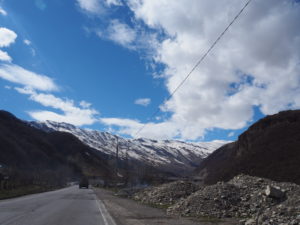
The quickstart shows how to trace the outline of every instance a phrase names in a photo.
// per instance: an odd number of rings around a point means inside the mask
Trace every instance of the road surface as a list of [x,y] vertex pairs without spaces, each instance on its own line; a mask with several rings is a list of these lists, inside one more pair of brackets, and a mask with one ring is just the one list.
[[101,189],[79,189],[77,185],[67,188],[55,191],[26,196],[7,200],[0,201],[0,225],[230,225],[237,224],[236,221],[207,221],[207,219],[190,219],[165,215],[165,210],[150,207],[129,199],[116,197],[112,192]]
[[92,189],[79,189],[78,186],[72,186],[67,188],[55,191],[37,194],[13,199],[0,201],[0,224],[3,225],[117,225],[113,220],[107,211],[101,200],[98,200]]

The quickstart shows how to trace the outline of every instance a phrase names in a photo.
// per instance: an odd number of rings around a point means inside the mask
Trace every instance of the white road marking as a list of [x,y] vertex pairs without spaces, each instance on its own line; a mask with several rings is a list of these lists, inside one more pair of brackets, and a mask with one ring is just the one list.
[[98,200],[96,196],[96,200],[98,207],[98,208],[105,224],[106,225],[116,225],[115,221],[114,220],[111,216],[107,210],[105,206],[100,199]]

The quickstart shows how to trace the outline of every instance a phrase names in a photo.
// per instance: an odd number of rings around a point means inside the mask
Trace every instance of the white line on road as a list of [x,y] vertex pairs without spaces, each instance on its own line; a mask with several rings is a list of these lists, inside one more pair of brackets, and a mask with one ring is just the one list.
[[107,210],[105,206],[100,199],[96,199],[97,204],[101,215],[102,215],[103,220],[105,224],[106,225],[116,225],[115,221],[114,220],[111,216]]

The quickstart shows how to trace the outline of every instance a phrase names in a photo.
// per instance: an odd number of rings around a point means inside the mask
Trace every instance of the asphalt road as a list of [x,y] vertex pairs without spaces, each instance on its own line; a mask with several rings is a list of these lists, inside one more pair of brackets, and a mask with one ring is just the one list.
[[71,187],[55,191],[37,194],[13,199],[0,201],[0,225],[117,225],[115,223],[107,211],[101,200],[98,200],[92,189],[79,189],[77,185]]

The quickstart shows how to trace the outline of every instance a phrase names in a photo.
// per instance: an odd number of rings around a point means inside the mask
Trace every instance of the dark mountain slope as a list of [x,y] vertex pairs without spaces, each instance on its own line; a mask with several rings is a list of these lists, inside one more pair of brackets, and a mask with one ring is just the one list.
[[[105,153],[95,149],[85,144],[72,134],[67,132],[55,131],[48,132],[34,127],[28,122],[20,120],[11,114],[5,111],[0,111],[0,191],[1,189],[1,174],[9,175],[11,183],[14,183],[22,187],[26,183],[36,184],[45,183],[50,186],[57,186],[67,181],[76,179],[83,175],[91,177],[101,178],[109,184],[113,184],[117,180],[121,182],[133,184],[163,182],[166,177],[174,177],[177,173],[166,172],[159,168],[155,168],[135,159],[125,157],[121,158],[117,161],[115,155]],[[109,146],[109,150],[112,152],[116,150],[115,146]],[[116,171],[118,171],[118,177],[116,177]]]
[[11,114],[5,111],[0,111],[0,173],[5,173],[10,175],[10,179],[19,180],[15,183],[20,183],[20,179],[28,179],[25,183],[33,180],[51,184],[56,183],[58,179],[60,183],[72,178],[78,177],[82,175],[107,177],[111,175],[110,171],[105,159],[107,155],[95,153],[95,150],[83,144],[76,138],[70,134],[59,132],[47,133],[32,127],[27,123],[20,120]]
[[201,163],[200,167],[196,169],[196,174],[203,178],[205,183],[212,184],[218,181],[226,181],[241,173],[249,175],[263,177],[278,181],[283,181],[294,182],[300,184],[300,110],[284,111],[274,115],[265,117],[254,124],[245,132],[239,136],[238,141],[226,145],[220,148],[213,153]]

